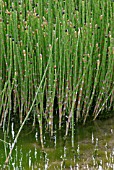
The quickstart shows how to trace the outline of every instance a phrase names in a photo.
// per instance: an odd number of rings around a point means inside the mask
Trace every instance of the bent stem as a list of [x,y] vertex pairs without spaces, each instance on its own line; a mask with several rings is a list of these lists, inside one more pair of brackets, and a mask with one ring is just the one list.
[[[51,56],[50,55],[48,62],[43,76],[39,86],[37,90],[36,94],[33,101],[29,111],[28,112],[23,122],[22,123],[21,127],[20,127],[18,132],[15,138],[9,153],[8,156],[5,161],[5,164],[8,164],[10,158],[12,154],[12,152],[14,148],[20,133],[24,125],[30,114],[32,110],[34,105],[37,98],[37,96],[41,87],[46,75],[50,61]],[[42,149],[44,146],[43,145],[43,141],[41,144],[42,144]]]

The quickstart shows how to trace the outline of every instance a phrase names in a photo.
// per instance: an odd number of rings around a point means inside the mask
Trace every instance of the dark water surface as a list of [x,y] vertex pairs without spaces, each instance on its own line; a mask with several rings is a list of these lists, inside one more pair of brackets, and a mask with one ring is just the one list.
[[[62,170],[60,169],[70,170],[114,170],[114,118],[110,118],[112,119],[102,121],[98,120],[88,125],[84,126],[80,126],[76,127],[74,138],[74,148],[72,148],[71,134],[70,132],[66,141],[64,139],[65,130],[58,131],[55,126],[54,137],[50,137],[49,133],[46,131],[43,137],[44,143],[44,149],[41,148],[39,131],[38,131],[36,126],[33,130],[30,125],[25,125],[20,135],[17,143],[13,151],[11,159],[9,163],[5,169],[12,170],[55,170]],[[9,143],[9,144],[0,141],[0,169],[4,169],[3,166],[5,160],[9,152],[9,148],[12,144],[15,136],[17,132],[17,128],[14,127],[14,123],[12,123],[11,134],[8,136],[2,133],[2,130],[0,130],[0,139],[5,141]]]

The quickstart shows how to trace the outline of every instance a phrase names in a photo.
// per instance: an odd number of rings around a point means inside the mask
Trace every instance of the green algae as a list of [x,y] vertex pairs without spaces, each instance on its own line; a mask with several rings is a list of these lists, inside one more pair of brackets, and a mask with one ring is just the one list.
[[[105,170],[111,170],[114,165],[113,158],[114,160],[114,123],[113,125],[114,118],[108,120],[102,121],[98,120],[93,124],[89,124],[85,126],[80,125],[75,129],[74,142],[74,147],[72,147],[71,142],[71,134],[70,132],[66,140],[64,140],[64,130],[63,133],[56,128],[53,138],[48,131],[45,132],[44,141],[44,149],[41,148],[40,137],[39,130],[34,128],[31,132],[31,125],[26,125],[22,132],[15,149],[13,152],[9,165],[7,165],[6,169],[14,169],[14,167],[20,167],[20,165],[22,169],[29,169],[27,170],[38,169],[42,170],[46,169],[48,170],[59,169],[57,170],[64,169],[79,168],[79,170],[88,169],[86,168],[98,170],[101,166]],[[2,167],[5,160],[4,144],[0,141],[1,155],[1,160],[0,167]],[[11,143],[13,136],[6,136],[6,141]],[[9,149],[7,145],[6,149],[7,153]],[[0,137],[3,138],[3,134]]]

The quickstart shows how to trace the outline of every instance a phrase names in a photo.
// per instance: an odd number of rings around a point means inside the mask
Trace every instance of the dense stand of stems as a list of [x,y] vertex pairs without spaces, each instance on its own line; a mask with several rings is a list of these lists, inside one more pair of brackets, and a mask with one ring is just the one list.
[[[81,119],[85,123],[88,116],[92,115],[94,120],[101,112],[105,111],[114,110],[114,30],[114,3],[110,0],[100,0],[86,1],[71,0],[69,5],[69,0],[62,1],[54,0],[36,0],[32,1],[28,0],[22,1],[13,1],[1,0],[1,5],[0,28],[1,32],[0,37],[0,113],[0,124],[5,130],[5,124],[7,120],[9,125],[12,115],[17,117],[18,114],[20,123],[22,124],[24,117],[28,114],[35,97],[35,101],[31,113],[34,118],[34,123],[37,117],[39,123],[41,138],[42,142],[42,129],[43,119],[47,124],[52,136],[53,132],[54,112],[57,112],[59,120],[59,128],[61,128],[63,118],[66,122],[66,134],[67,136],[69,127],[72,127],[72,137],[73,139],[74,127],[74,123],[79,121]],[[43,77],[44,73],[46,74],[36,97],[37,89]],[[49,57],[50,59],[48,69],[45,73]]]

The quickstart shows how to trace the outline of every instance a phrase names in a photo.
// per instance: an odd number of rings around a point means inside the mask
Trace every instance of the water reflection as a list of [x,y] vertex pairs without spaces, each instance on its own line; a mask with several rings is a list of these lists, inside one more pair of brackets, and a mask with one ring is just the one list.
[[[58,131],[55,127],[54,136],[50,137],[49,133],[46,131],[43,137],[44,141],[44,149],[41,149],[40,136],[39,132],[37,128],[31,129],[31,127],[25,126],[21,133],[16,146],[13,152],[11,159],[9,163],[5,169],[12,170],[10,169],[17,170],[32,170],[36,169],[41,170],[48,170],[46,169],[52,170],[56,169],[60,170],[63,169],[68,170],[66,169],[77,170],[105,170],[114,170],[114,118],[106,121],[97,121],[89,125],[85,126],[80,126],[76,127],[74,139],[74,148],[72,148],[71,134],[70,132],[66,141],[63,138],[65,133],[64,130]],[[0,141],[0,168],[3,169],[3,164],[9,151],[10,144]],[[16,133],[14,129],[14,123],[12,127],[11,135],[5,138],[0,130],[0,139],[4,140],[12,144],[14,137]]]

